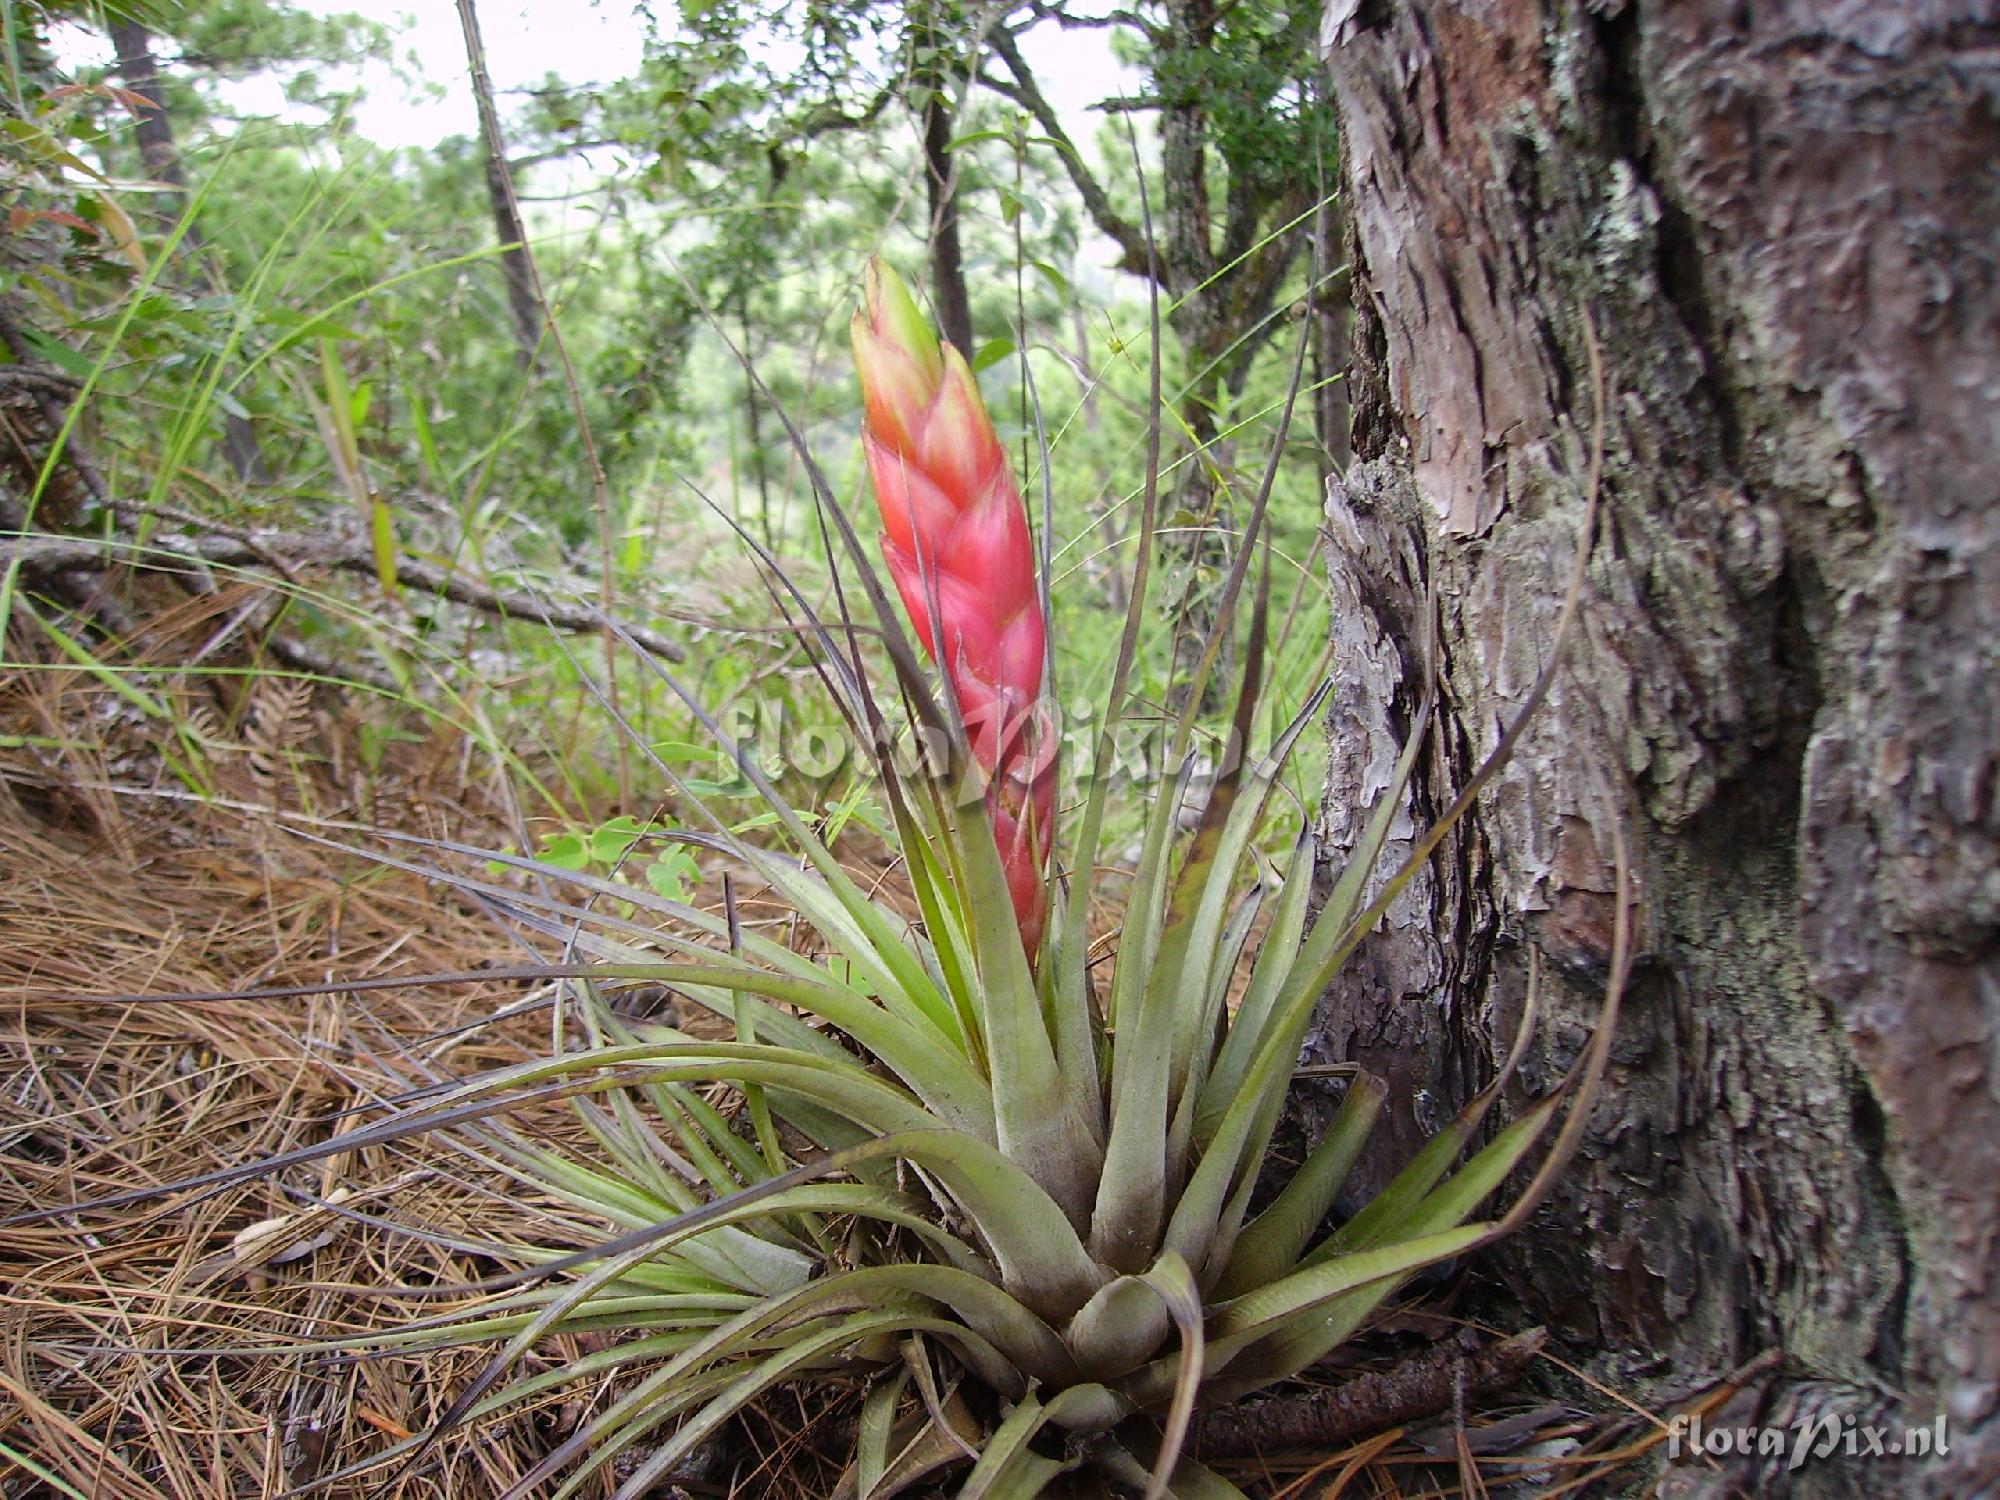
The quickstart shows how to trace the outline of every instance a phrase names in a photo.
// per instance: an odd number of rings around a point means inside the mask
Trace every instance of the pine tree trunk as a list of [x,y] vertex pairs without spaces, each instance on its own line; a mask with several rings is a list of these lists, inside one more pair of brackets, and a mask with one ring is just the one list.
[[507,164],[504,134],[494,101],[474,0],[457,0],[484,148],[484,177],[504,274],[508,307],[516,342],[517,361],[524,369],[534,366],[544,331],[527,236]]
[[944,337],[970,361],[976,353],[959,223],[959,182],[952,143],[956,132],[950,100],[944,92],[950,81],[934,74],[926,86],[929,90],[923,109],[923,143],[929,217],[929,238],[933,302]]
[[[152,108],[133,112],[133,130],[146,174],[176,191],[165,207],[164,216],[169,222],[193,210],[186,174],[178,153],[165,90],[148,28],[134,21],[116,22],[110,28],[117,67],[130,91],[146,101]],[[268,485],[272,480],[255,430],[248,418],[237,411],[223,411],[225,454],[239,481]],[[199,225],[191,219],[181,238],[186,254],[201,257],[204,241]]]
[[2000,1488],[2000,552],[2000,252],[2000,24],[1990,3],[1697,0],[1331,0],[1325,40],[1342,127],[1355,315],[1355,464],[1328,489],[1341,667],[1323,840],[1331,868],[1386,774],[1420,691],[1425,580],[1440,587],[1443,720],[1409,813],[1413,830],[1491,746],[1544,659],[1584,505],[1595,406],[1585,318],[1601,346],[1606,390],[1603,519],[1567,667],[1518,757],[1323,1006],[1317,1049],[1378,1067],[1398,1084],[1397,1146],[1371,1168],[1378,1176],[1490,1073],[1520,1007],[1530,946],[1553,981],[1527,1083],[1545,1087],[1576,1054],[1600,995],[1609,943],[1612,823],[1626,830],[1643,907],[1643,956],[1586,1149],[1536,1224],[1490,1263],[1514,1297],[1617,1386],[1660,1404],[1772,1348],[1785,1360],[1731,1420],[1947,1420],[1949,1456],[1684,1467],[1664,1493],[1979,1495]]

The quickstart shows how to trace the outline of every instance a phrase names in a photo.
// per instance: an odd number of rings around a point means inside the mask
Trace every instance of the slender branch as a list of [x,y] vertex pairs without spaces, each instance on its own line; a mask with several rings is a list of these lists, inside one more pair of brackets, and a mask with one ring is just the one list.
[[517,356],[523,367],[532,366],[542,339],[542,310],[536,290],[527,234],[515,199],[502,132],[471,0],[460,0],[459,11],[484,150],[484,172],[491,214],[494,220],[517,345]]
[[[520,247],[520,268],[525,274],[526,289],[557,361],[588,470],[600,552],[598,625],[601,630],[608,704],[614,718],[619,714],[621,693],[616,667],[616,647],[613,621],[614,569],[608,477],[588,417],[581,383],[564,334],[555,318],[532,251],[523,232]],[[474,0],[456,0],[472,83],[486,139],[488,177],[517,225],[520,221],[519,205],[501,140]],[[620,735],[616,743],[619,794],[623,805],[631,803],[632,783],[629,737]]]
[[969,361],[975,352],[959,222],[959,178],[956,153],[950,148],[954,133],[954,105],[946,99],[944,79],[933,76],[922,113],[922,146],[925,162],[933,301],[943,334]]
[[892,83],[878,91],[859,114],[849,114],[831,102],[820,104],[801,118],[790,133],[798,139],[810,141],[824,134],[864,128],[873,124],[896,96],[896,86]]
[[1078,16],[1060,7],[1033,0],[1029,9],[1038,21],[1052,21],[1062,30],[1100,29],[1123,26],[1138,30],[1152,40],[1157,39],[1158,31],[1153,24],[1134,11],[1119,9],[1095,16]]
[[0,367],[0,388],[11,386],[42,392],[62,400],[68,400],[80,390],[82,382],[71,376],[55,372],[11,366]]
[[510,158],[507,163],[508,171],[517,175],[534,167],[554,161],[562,160],[585,151],[616,146],[629,146],[633,143],[618,137],[598,137],[571,142],[545,150]]
[[[17,560],[24,572],[45,576],[132,566],[159,572],[181,572],[175,565],[274,569],[285,574],[301,568],[323,568],[374,579],[378,572],[371,542],[362,539],[330,541],[318,534],[273,531],[234,536],[161,534],[144,551],[126,543],[90,538],[35,534],[0,539],[0,569]],[[552,628],[581,633],[605,633],[611,623],[601,610],[585,604],[545,600],[530,592],[494,590],[469,577],[421,560],[399,555],[396,561],[396,580],[412,593],[445,599],[492,615],[530,620]],[[647,627],[624,626],[622,632],[649,652],[673,663],[685,659],[682,645]]]
[[1011,84],[982,71],[979,82],[1027,110],[1045,135],[1056,142],[1064,166],[1094,224],[1118,245],[1122,252],[1121,268],[1140,275],[1159,276],[1159,269],[1141,230],[1117,213],[1102,185],[1084,164],[1083,158],[1064,129],[1057,112],[1042,93],[1032,71],[1012,37],[1003,30],[995,30],[990,39],[994,51],[1012,74]]
[[515,198],[517,203],[555,203],[564,204],[599,200],[604,196],[605,190],[601,182],[566,192],[541,194],[529,193],[518,193]]

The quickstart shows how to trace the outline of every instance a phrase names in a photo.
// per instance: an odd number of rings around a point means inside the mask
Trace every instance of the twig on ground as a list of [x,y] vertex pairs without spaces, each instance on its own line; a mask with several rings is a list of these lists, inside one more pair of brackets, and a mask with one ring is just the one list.
[[1253,1456],[1293,1449],[1323,1447],[1450,1410],[1461,1391],[1467,1400],[1510,1388],[1543,1347],[1547,1330],[1536,1328],[1474,1349],[1456,1340],[1413,1356],[1388,1369],[1359,1374],[1336,1385],[1247,1402],[1202,1415],[1197,1421],[1195,1449],[1203,1458]]
[[[18,558],[23,571],[47,575],[131,565],[162,572],[179,572],[174,563],[244,567],[278,567],[283,571],[319,567],[375,579],[376,563],[371,546],[363,541],[331,541],[305,533],[267,532],[237,536],[170,534],[156,535],[144,552],[121,542],[79,537],[31,535],[0,541],[0,568]],[[556,629],[593,633],[606,629],[606,618],[597,607],[540,599],[530,592],[494,590],[472,578],[417,559],[401,556],[396,559],[396,581],[414,593],[442,598],[490,614],[533,621]],[[680,644],[645,626],[627,626],[622,632],[649,652],[676,663],[685,657]]]

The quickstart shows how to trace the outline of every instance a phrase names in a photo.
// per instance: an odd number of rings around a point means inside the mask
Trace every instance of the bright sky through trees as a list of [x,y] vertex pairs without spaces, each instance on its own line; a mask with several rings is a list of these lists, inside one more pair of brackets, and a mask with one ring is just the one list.
[[[355,13],[385,22],[396,30],[397,65],[418,79],[405,80],[385,61],[323,75],[327,83],[363,91],[353,115],[359,132],[385,146],[428,148],[446,136],[475,134],[477,126],[457,11],[453,0],[297,0],[298,9],[316,14]],[[644,23],[622,0],[590,5],[571,0],[484,0],[478,9],[490,73],[500,93],[539,84],[550,72],[572,83],[615,79],[630,72],[643,45]],[[1105,30],[1068,31],[1044,24],[1025,36],[1021,44],[1045,91],[1079,142],[1091,139],[1102,116],[1086,113],[1106,96],[1135,91],[1137,75],[1113,59]],[[281,74],[266,73],[230,87],[231,103],[247,114],[288,115]],[[110,49],[103,35],[64,27],[65,56],[76,62],[107,63]]]

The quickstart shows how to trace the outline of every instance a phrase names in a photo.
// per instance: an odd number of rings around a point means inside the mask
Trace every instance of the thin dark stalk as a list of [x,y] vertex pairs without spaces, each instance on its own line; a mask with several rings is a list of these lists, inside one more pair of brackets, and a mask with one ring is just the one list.
[[[600,551],[600,610],[604,621],[611,621],[615,607],[615,575],[607,475],[587,415],[580,382],[565,339],[551,309],[532,251],[523,233],[519,245],[527,286],[541,320],[541,333],[554,349],[588,466]],[[480,113],[490,169],[519,223],[518,201],[502,143],[473,0],[456,0],[468,58],[468,67]],[[614,707],[619,699],[616,641],[608,627],[602,634],[607,690]],[[632,799],[631,760],[626,742],[621,739],[617,745],[620,804],[629,806]]]

